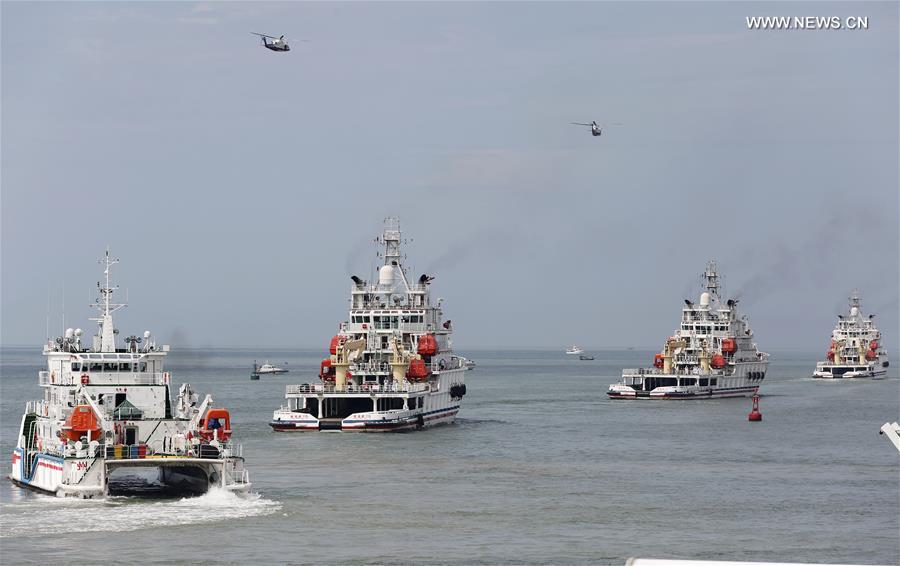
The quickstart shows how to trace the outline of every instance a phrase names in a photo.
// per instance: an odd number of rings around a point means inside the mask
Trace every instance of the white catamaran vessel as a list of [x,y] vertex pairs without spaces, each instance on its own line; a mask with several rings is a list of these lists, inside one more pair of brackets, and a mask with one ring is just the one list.
[[64,335],[43,346],[48,370],[39,372],[39,384],[43,389],[43,399],[28,403],[20,424],[17,445],[13,452],[10,479],[18,485],[59,496],[96,497],[147,493],[147,485],[135,483],[125,470],[156,470],[156,479],[150,484],[161,491],[200,494],[215,486],[234,491],[246,491],[250,485],[239,445],[232,444],[230,415],[224,408],[215,408],[209,394],[201,403],[189,384],[182,385],[173,404],[169,373],[162,367],[170,346],[157,346],[150,333],[125,338],[125,347],[117,348],[112,313],[126,306],[110,302],[116,287],[110,285],[110,269],[119,261],[110,258],[108,250],[104,259],[105,284],[98,283],[100,298],[96,301],[98,330],[89,347],[82,346],[82,329],[67,329]]
[[615,399],[700,399],[726,397],[751,396],[757,392],[767,370],[768,354],[759,351],[753,340],[753,334],[746,317],[739,317],[736,308],[737,300],[731,299],[720,303],[718,275],[715,262],[710,261],[704,274],[705,291],[701,293],[698,305],[686,298],[680,327],[672,337],[668,338],[662,352],[655,355],[654,368],[623,369],[622,382],[609,386],[608,397]]
[[468,360],[453,354],[451,341],[452,327],[450,320],[443,321],[442,298],[432,305],[429,286],[433,278],[423,274],[414,282],[408,278],[401,253],[401,232],[397,218],[387,218],[383,235],[375,241],[383,245],[383,264],[376,272],[377,281],[371,284],[354,275],[351,290],[349,320],[341,324],[339,333],[330,340],[330,357],[323,360],[320,366],[320,382],[286,386],[287,406],[275,411],[270,424],[275,431],[308,431],[329,430],[373,432],[411,430],[453,422],[466,392],[465,377]]
[[861,311],[858,291],[854,291],[849,299],[850,306],[848,315],[838,315],[838,321],[832,333],[831,343],[826,355],[827,360],[818,362],[812,377],[829,379],[852,378],[883,378],[886,374],[889,363],[887,353],[881,345],[881,332],[874,326],[873,315],[864,317]]

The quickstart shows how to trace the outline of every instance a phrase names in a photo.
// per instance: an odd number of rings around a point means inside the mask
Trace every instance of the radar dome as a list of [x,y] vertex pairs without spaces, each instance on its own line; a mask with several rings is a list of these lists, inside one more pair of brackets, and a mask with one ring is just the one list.
[[700,296],[700,306],[703,307],[708,307],[710,303],[710,293],[706,292],[702,292]]
[[65,337],[68,338],[72,338],[74,334],[74,329],[70,328],[67,328],[65,331]]
[[379,273],[379,284],[383,286],[392,286],[394,282],[394,270],[393,266],[389,265],[385,265],[380,268]]
[[858,307],[854,306],[850,308],[850,315],[854,317],[859,316],[859,311]]
[[80,328],[76,328],[74,331],[74,335],[77,337],[79,337],[83,335],[83,330]]
[[143,335],[145,339],[146,339],[150,338],[151,334],[152,333],[148,330],[146,330]]

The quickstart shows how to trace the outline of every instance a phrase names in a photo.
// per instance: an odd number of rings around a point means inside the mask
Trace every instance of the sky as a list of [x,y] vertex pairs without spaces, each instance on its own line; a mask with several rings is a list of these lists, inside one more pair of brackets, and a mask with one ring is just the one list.
[[[102,272],[96,262],[108,246],[121,261],[113,273],[130,305],[116,319],[124,335],[148,330],[174,347],[325,347],[347,313],[351,273],[370,279],[383,218],[400,217],[411,271],[433,273],[432,296],[442,297],[458,349],[660,346],[678,325],[683,299],[699,294],[699,276],[709,259],[717,259],[727,295],[739,297],[763,351],[825,350],[834,322],[854,287],[861,292],[864,312],[875,312],[889,351],[900,352],[900,204],[898,170],[898,3],[585,2],[581,3],[372,3],[1,2],[0,66],[0,345],[41,345],[48,331],[57,336],[66,325],[93,331],[89,303]],[[868,16],[869,30],[748,30],[746,16]],[[250,32],[284,35],[292,42],[289,54],[267,51]],[[569,122],[618,122],[596,138]]]

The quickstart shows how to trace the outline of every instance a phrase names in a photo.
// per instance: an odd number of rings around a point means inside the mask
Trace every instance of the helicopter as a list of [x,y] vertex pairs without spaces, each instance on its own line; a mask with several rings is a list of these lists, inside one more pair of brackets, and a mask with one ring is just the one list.
[[[264,47],[277,52],[285,52],[290,51],[290,47],[282,34],[279,38],[254,32],[250,32],[251,34],[260,36]],[[270,42],[266,40],[273,40]]]
[[[598,125],[596,121],[592,121],[590,124],[586,123],[575,123],[573,122],[569,124],[575,125],[588,126],[592,127],[591,128],[591,134],[596,137],[602,135],[602,126]],[[617,123],[616,123],[610,125],[620,125],[622,124]]]

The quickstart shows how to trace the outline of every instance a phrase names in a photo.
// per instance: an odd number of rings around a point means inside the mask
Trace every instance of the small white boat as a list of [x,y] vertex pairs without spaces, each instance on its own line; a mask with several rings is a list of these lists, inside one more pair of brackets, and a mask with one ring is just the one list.
[[275,374],[288,373],[290,370],[277,366],[271,364],[267,362],[256,369],[256,374]]
[[584,349],[576,345],[572,345],[571,347],[566,350],[566,354],[569,355],[580,355],[584,353]]

